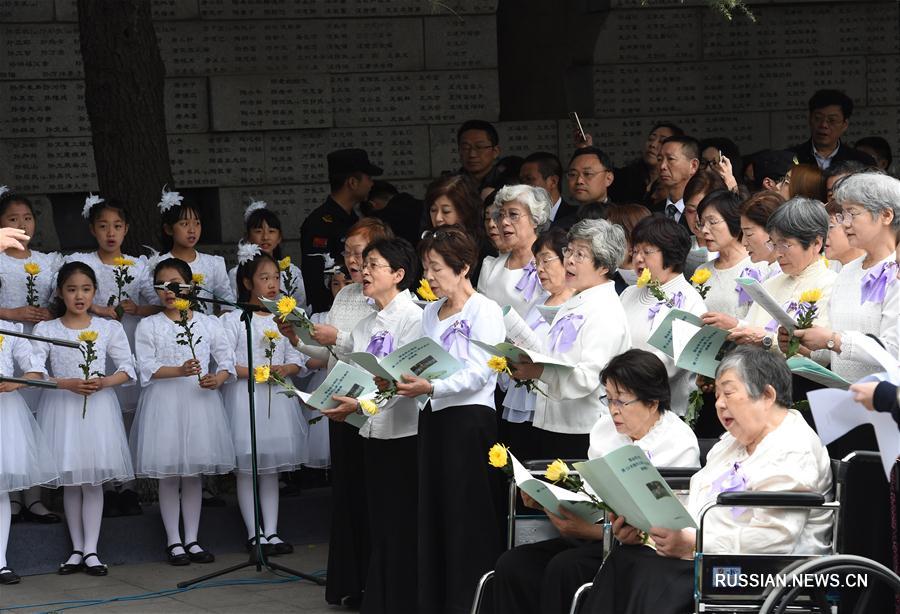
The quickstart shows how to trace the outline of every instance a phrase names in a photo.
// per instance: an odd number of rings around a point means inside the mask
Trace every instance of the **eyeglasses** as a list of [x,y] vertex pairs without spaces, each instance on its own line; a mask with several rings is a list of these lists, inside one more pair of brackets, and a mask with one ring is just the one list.
[[535,260],[536,266],[542,268],[546,267],[549,263],[561,259],[557,256],[548,256],[548,257],[537,259]]
[[515,210],[511,211],[506,211],[498,210],[493,215],[493,219],[497,222],[501,222],[505,219],[508,219],[511,223],[515,224],[525,216],[520,212]]
[[835,214],[834,218],[837,223],[840,224],[848,223],[852,225],[854,221],[857,216],[862,215],[863,212],[858,212],[847,211]]
[[619,412],[621,412],[623,408],[627,406],[640,401],[640,399],[635,399],[628,401],[623,401],[619,399],[610,399],[607,395],[603,395],[600,400],[603,405],[609,409],[614,409]]
[[723,219],[710,219],[702,219],[697,222],[697,227],[702,229],[706,226],[714,226],[723,222]]
[[352,258],[357,260],[362,258],[362,251],[351,251],[345,249],[340,253],[345,259]]
[[461,153],[480,152],[491,149],[495,146],[491,144],[477,144],[463,143],[459,145],[459,150]]
[[368,262],[363,262],[362,266],[362,270],[371,270],[375,268],[390,268],[390,264],[374,262],[370,262],[366,261]]
[[789,251],[792,247],[798,246],[798,244],[786,242],[776,243],[770,240],[766,242],[766,245],[770,251],[776,251],[780,253],[785,253]]
[[564,258],[572,261],[577,264],[584,262],[588,258],[594,259],[592,254],[588,254],[580,250],[576,250],[569,247],[566,247],[562,249]]
[[813,124],[817,125],[823,123],[823,122],[830,126],[836,126],[841,124],[845,121],[843,117],[841,117],[834,115],[830,116],[818,115],[813,115],[812,120]]
[[648,257],[655,253],[662,251],[660,249],[656,249],[648,248],[638,249],[636,248],[631,250],[632,257],[635,257],[641,254],[646,257]]
[[567,171],[566,176],[571,180],[576,180],[580,177],[587,181],[589,181],[598,174],[610,172],[608,170],[604,169],[597,171],[587,170],[583,171],[571,170]]

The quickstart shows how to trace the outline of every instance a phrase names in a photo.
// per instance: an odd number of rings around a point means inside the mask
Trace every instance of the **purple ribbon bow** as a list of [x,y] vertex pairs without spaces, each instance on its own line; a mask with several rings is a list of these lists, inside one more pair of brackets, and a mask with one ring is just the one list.
[[515,286],[515,289],[521,292],[526,301],[531,302],[539,284],[538,275],[534,261],[531,261],[522,268],[523,274]]
[[[762,282],[762,275],[760,271],[753,267],[745,267],[738,276],[742,278],[752,278],[759,282]],[[739,306],[747,305],[752,302],[752,297],[746,292],[741,284],[737,284],[735,289],[738,294],[738,302]]]
[[882,263],[876,272],[871,270],[862,278],[861,295],[861,305],[868,301],[875,303],[883,303],[888,286],[892,284],[896,279],[896,275],[894,271],[897,265],[894,261]]
[[584,316],[579,314],[569,314],[557,320],[550,330],[551,351],[563,353],[570,349],[577,337]]
[[[800,308],[805,306],[808,308],[809,304],[805,303],[800,303],[793,301],[788,301],[781,306],[788,315],[794,315],[794,313],[798,313]],[[777,332],[779,325],[778,321],[773,318],[765,327],[766,331],[773,333]]]
[[468,338],[471,332],[469,323],[465,320],[458,320],[445,330],[440,338],[442,346],[445,350],[449,352],[455,341],[460,336],[463,342],[458,345],[459,358],[468,359]]
[[[740,463],[735,462],[731,468],[714,480],[710,488],[710,500],[715,500],[720,493],[725,492],[735,492],[747,490],[749,480],[741,470]],[[735,517],[740,516],[745,510],[745,508],[732,508],[732,515]]]
[[383,357],[394,351],[394,339],[390,332],[386,331],[381,331],[372,336],[366,349],[367,352],[379,358]]
[[660,301],[648,309],[648,319],[652,322],[662,307],[667,306],[670,308],[682,308],[684,301],[684,294],[680,291],[672,296],[668,301]]

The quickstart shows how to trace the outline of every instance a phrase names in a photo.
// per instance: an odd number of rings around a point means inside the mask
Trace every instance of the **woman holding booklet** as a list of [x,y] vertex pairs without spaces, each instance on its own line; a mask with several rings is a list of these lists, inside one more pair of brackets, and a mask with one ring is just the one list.
[[[669,410],[670,394],[665,365],[653,354],[643,350],[631,349],[613,358],[599,376],[607,392],[603,402],[610,410],[596,422],[590,434],[589,459],[599,458],[625,445],[635,445],[645,452],[652,463],[659,467],[699,467],[699,450],[697,439],[686,424]],[[517,547],[503,554],[495,566],[495,612],[507,612],[545,614],[568,612],[571,601],[577,588],[594,577],[603,560],[602,525],[591,523],[561,508],[558,514],[545,509],[549,519],[560,532],[561,537]],[[542,509],[523,491],[521,495],[527,506]]]
[[[783,359],[757,348],[741,347],[726,355],[717,370],[717,412],[727,432],[709,453],[706,466],[692,477],[687,508],[698,525],[701,510],[725,491],[789,491],[831,493],[832,479],[828,452],[800,413],[791,408],[791,374]],[[695,529],[672,530],[660,527],[650,527],[651,548],[642,544],[646,537],[625,518],[612,515],[614,535],[621,543],[605,561],[594,582],[582,612],[629,612],[633,614],[674,614],[693,610]],[[761,508],[719,508],[707,514],[704,529],[704,551],[713,553],[820,554],[827,553],[832,521],[829,511],[795,511]]]
[[604,412],[601,400],[603,392],[599,374],[611,358],[632,347],[626,315],[619,300],[612,277],[623,258],[626,243],[623,229],[604,220],[582,220],[572,227],[567,236],[568,243],[564,250],[565,285],[576,293],[563,304],[554,316],[548,333],[542,338],[529,329],[520,327],[519,335],[511,340],[522,347],[542,353],[568,366],[530,362],[515,362],[510,367],[513,379],[531,381],[543,392],[536,397],[533,424],[538,432],[539,458],[569,458],[581,456],[588,445],[591,429]]
[[[418,409],[415,398],[395,396],[380,404],[376,415],[371,415],[358,432],[362,438],[366,477],[367,515],[352,521],[368,523],[371,549],[361,612],[414,612],[417,598],[409,588],[416,585],[416,558],[417,536],[415,517],[397,523],[397,510],[415,510],[417,505],[416,465]],[[364,249],[361,269],[363,294],[374,301],[377,310],[359,321],[350,334],[353,351],[368,353],[380,358],[421,337],[422,309],[414,302],[408,289],[419,281],[416,253],[406,239],[377,239]],[[360,402],[355,398],[335,396],[340,406],[321,412],[332,420],[341,421],[358,409]],[[392,384],[381,379],[382,397]],[[403,477],[396,476],[396,468],[406,467]]]
[[[437,342],[465,366],[446,378],[432,381],[416,376],[404,376],[396,386],[399,395],[411,399],[425,395],[431,397],[419,415],[418,478],[418,610],[424,612],[468,612],[478,578],[492,568],[502,549],[503,538],[499,519],[502,506],[500,479],[484,460],[484,452],[497,440],[497,424],[493,403],[496,374],[488,365],[489,354],[470,342],[470,337],[494,345],[504,340],[504,329],[501,309],[495,302],[475,292],[469,277],[478,256],[477,245],[464,229],[456,225],[439,227],[425,234],[418,248],[426,279],[439,300],[426,305],[422,319],[422,334]],[[391,479],[408,480],[410,475],[395,473]],[[401,465],[405,468],[416,461],[414,457]],[[407,583],[407,590],[414,590],[415,584]]]

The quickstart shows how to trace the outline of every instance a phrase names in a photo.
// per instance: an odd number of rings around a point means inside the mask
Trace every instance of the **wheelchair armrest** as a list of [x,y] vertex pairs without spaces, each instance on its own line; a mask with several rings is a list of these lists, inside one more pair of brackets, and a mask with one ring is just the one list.
[[670,467],[656,467],[661,476],[666,481],[670,488],[677,490],[685,490],[689,489],[690,481],[691,477],[700,469],[698,468]]
[[818,507],[824,505],[826,501],[822,494],[811,492],[794,492],[790,491],[778,492],[752,491],[740,491],[736,492],[724,492],[719,494],[717,498],[717,505],[744,506],[750,507],[757,506],[800,507]]
[[[544,471],[549,464],[553,463],[556,459],[535,459],[531,460],[521,461],[523,466],[529,471]],[[583,459],[562,459],[565,464],[569,467],[578,462],[584,462],[588,459],[581,458]]]

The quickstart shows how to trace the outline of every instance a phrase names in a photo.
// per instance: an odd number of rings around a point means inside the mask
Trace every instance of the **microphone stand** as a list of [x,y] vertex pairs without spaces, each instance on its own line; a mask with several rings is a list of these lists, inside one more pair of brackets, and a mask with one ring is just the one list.
[[[17,337],[32,341],[36,341],[69,348],[80,349],[81,345],[79,342],[71,341],[65,339],[46,337],[16,331],[0,330],[0,335],[4,336]],[[15,383],[30,387],[53,389],[57,388],[57,383],[49,380],[36,380],[14,377],[0,376],[0,383]]]
[[[254,502],[253,508],[254,512],[255,550],[251,552],[247,561],[218,571],[178,583],[177,588],[183,588],[249,567],[255,567],[257,572],[261,572],[264,566],[268,571],[280,571],[322,586],[326,583],[323,578],[300,572],[279,564],[271,562],[265,554],[261,543],[262,533],[260,522],[260,506],[258,490],[257,444],[256,427],[255,384],[252,351],[253,344],[251,319],[254,311],[266,311],[262,307],[248,303],[227,301],[217,298],[204,298],[191,294],[190,299],[207,304],[231,307],[242,311],[241,320],[245,324],[247,353],[251,456],[251,473]],[[208,294],[215,295],[207,290]]]

